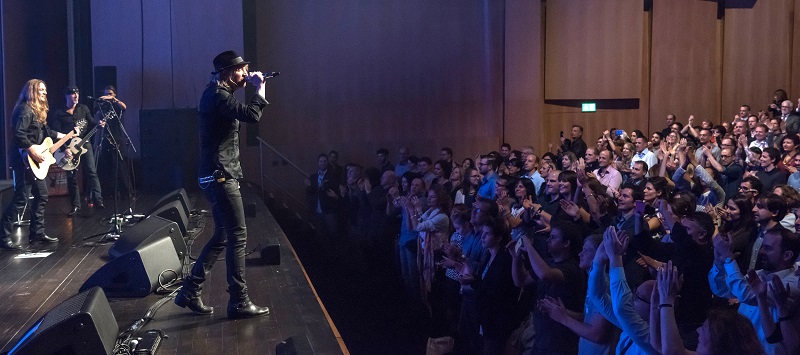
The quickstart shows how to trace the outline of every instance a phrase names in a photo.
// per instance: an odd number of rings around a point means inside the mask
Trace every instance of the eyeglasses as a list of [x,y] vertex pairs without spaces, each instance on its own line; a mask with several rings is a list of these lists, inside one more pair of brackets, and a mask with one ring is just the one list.
[[742,186],[741,186],[737,189],[741,192],[752,192],[756,190],[752,189]]
[[789,106],[782,105],[781,108],[791,108],[793,107]]
[[479,178],[482,176],[478,175],[471,175],[470,178]]

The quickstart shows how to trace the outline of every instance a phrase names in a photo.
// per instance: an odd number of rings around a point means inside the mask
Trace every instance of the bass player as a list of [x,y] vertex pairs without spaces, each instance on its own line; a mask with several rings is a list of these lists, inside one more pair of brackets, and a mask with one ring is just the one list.
[[29,242],[58,242],[57,238],[50,237],[45,234],[44,219],[44,212],[48,199],[48,193],[45,181],[35,177],[27,164],[28,158],[38,164],[44,162],[45,157],[34,149],[34,145],[42,144],[46,138],[57,139],[65,137],[65,135],[49,128],[46,123],[48,108],[46,83],[38,79],[31,79],[23,87],[14,108],[12,115],[12,128],[13,138],[10,145],[10,164],[13,171],[14,187],[14,194],[2,217],[3,233],[0,243],[0,250],[19,250],[23,248],[12,241],[13,222],[26,205],[29,195],[33,194],[30,208],[30,227]]
[[[47,121],[51,128],[60,132],[75,130],[82,142],[82,146],[86,151],[80,158],[79,169],[67,170],[68,189],[73,208],[66,214],[73,217],[81,207],[81,199],[78,184],[77,174],[80,169],[85,171],[84,178],[88,180],[88,186],[90,190],[89,206],[93,206],[99,209],[104,208],[100,182],[98,178],[97,167],[91,143],[87,139],[87,132],[94,132],[93,128],[98,123],[93,121],[90,109],[85,105],[79,103],[80,93],[78,88],[72,84],[63,89],[67,107],[51,111],[48,117]],[[105,126],[105,122],[99,121],[101,127]]]

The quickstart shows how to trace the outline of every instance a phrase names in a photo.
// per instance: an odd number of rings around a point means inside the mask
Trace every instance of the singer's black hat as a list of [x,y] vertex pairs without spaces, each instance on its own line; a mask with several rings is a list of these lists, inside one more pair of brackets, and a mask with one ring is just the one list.
[[63,89],[63,93],[65,96],[70,95],[71,95],[74,93],[79,93],[79,89],[74,85],[68,85]]
[[211,74],[216,74],[220,72],[225,69],[236,66],[249,64],[250,62],[242,60],[244,59],[235,52],[229,49],[229,51],[225,51],[219,54],[213,59],[213,63],[215,71]]

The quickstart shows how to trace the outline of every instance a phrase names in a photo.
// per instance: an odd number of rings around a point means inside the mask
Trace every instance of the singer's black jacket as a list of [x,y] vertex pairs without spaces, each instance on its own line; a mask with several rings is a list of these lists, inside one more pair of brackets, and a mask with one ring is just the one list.
[[200,156],[198,176],[203,177],[210,176],[216,170],[223,170],[231,177],[240,180],[243,176],[239,156],[239,122],[258,122],[261,117],[263,108],[269,103],[259,95],[254,95],[249,104],[240,103],[228,88],[212,82],[204,91],[198,108],[199,112]]

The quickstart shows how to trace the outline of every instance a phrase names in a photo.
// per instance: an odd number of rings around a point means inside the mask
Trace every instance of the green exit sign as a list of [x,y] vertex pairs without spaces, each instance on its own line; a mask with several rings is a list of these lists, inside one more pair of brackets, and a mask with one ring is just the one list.
[[582,103],[582,112],[595,112],[596,110],[596,103]]

